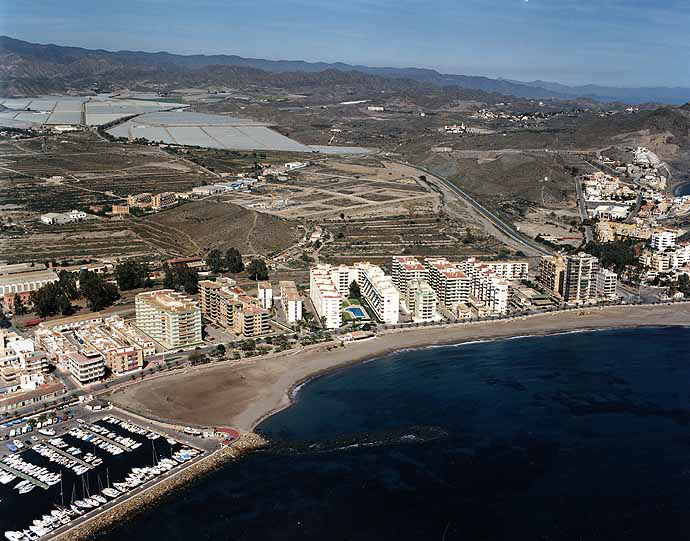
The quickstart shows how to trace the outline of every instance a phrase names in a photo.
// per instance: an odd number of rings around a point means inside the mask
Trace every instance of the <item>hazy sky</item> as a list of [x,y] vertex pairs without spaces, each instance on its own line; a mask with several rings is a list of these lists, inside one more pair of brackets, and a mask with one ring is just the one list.
[[0,0],[0,33],[28,41],[117,50],[168,51],[178,53],[223,53],[260,58],[357,63],[375,66],[428,67],[444,72],[528,80],[539,79],[570,83],[592,83],[616,85],[690,85],[690,0],[442,0],[425,2],[413,0],[225,0]]

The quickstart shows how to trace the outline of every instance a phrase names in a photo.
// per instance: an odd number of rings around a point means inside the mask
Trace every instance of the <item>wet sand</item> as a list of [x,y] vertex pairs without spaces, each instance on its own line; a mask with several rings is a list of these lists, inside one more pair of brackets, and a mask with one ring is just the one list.
[[579,330],[647,326],[690,325],[690,303],[672,305],[646,306],[621,306],[602,308],[590,308],[553,314],[545,314],[510,320],[408,330],[387,331],[370,340],[353,343],[327,351],[324,346],[307,351],[293,351],[270,357],[259,357],[186,372],[180,372],[136,384],[105,397],[118,404],[148,416],[197,425],[212,426],[230,426],[240,430],[250,431],[265,417],[291,404],[291,390],[304,381],[348,364],[380,356],[392,351],[425,346],[528,335],[537,335]]

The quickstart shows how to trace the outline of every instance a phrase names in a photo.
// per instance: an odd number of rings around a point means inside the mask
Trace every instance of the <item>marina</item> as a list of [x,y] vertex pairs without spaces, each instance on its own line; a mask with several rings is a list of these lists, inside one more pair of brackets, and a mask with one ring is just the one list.
[[108,415],[92,422],[80,420],[60,435],[51,432],[41,441],[35,436],[15,452],[0,459],[0,499],[3,509],[0,519],[0,531],[4,531],[4,538],[12,541],[46,539],[74,523],[96,514],[112,504],[127,499],[133,491],[152,486],[185,463],[202,455],[204,451],[182,443],[167,435],[151,430],[117,417]]

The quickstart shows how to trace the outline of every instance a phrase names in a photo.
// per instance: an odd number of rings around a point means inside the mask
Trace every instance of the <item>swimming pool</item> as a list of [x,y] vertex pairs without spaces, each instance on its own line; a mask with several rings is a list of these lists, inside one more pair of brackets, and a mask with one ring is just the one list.
[[368,317],[364,310],[361,307],[357,306],[351,306],[346,309],[346,311],[350,313],[355,319],[367,319]]

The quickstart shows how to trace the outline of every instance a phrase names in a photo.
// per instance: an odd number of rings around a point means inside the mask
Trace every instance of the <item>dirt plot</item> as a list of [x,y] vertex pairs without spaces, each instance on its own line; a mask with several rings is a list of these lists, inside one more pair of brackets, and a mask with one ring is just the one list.
[[175,242],[184,253],[203,253],[212,248],[226,249],[234,246],[243,253],[264,253],[284,249],[297,241],[299,237],[296,225],[286,220],[248,209],[226,202],[218,202],[214,198],[186,204],[157,214],[138,221],[137,225],[150,231],[148,238],[151,242]]

